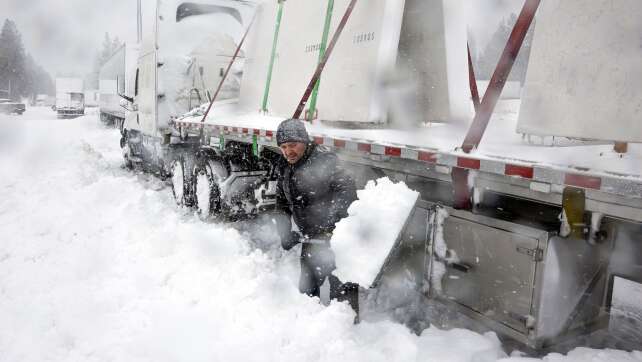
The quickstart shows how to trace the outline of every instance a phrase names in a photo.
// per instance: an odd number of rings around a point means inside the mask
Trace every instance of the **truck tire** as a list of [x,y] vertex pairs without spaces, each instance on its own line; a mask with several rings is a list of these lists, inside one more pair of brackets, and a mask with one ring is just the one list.
[[184,157],[181,156],[174,160],[170,167],[172,190],[176,204],[180,206],[189,206],[189,196],[190,173],[188,170]]
[[207,221],[216,218],[221,215],[223,208],[223,204],[221,196],[220,184],[228,177],[228,170],[218,160],[201,157],[197,162],[194,169],[194,201],[199,216],[202,220]]

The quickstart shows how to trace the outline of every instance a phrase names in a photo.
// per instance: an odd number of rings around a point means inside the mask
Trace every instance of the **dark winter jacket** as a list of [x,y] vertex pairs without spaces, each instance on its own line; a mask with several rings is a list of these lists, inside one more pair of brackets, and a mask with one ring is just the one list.
[[[348,215],[347,210],[351,203],[357,199],[356,188],[353,180],[339,165],[337,156],[333,153],[321,151],[316,145],[311,144],[307,149],[303,157],[294,165],[283,162],[281,173],[277,187],[277,209],[292,216],[302,235],[311,239],[322,238],[328,239],[334,229],[337,222]],[[281,232],[284,248],[287,241],[284,235],[289,233],[291,225],[288,217],[285,225],[281,225]]]

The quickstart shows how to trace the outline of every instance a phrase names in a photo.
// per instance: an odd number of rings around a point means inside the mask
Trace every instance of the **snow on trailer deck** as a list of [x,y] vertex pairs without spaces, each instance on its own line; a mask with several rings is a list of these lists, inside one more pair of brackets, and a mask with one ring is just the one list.
[[[418,129],[344,129],[316,123],[308,125],[309,132],[317,144],[356,153],[414,160],[440,166],[448,172],[451,167],[472,169],[508,177],[516,177],[532,181],[530,187],[534,191],[551,192],[551,188],[568,185],[593,190],[597,190],[627,198],[642,198],[642,144],[631,144],[627,154],[618,154],[613,151],[613,145],[608,143],[578,144],[569,140],[563,146],[550,146],[527,143],[523,136],[515,132],[520,103],[519,99],[500,102],[478,149],[467,155],[459,149],[467,131],[467,126],[435,123]],[[284,119],[253,113],[239,113],[234,102],[215,103],[203,126],[213,135],[250,140],[252,135],[257,135],[259,144],[276,146],[274,137],[278,124]],[[176,125],[188,132],[201,130],[202,115],[191,115],[176,121]],[[541,138],[535,137],[535,143],[543,143]],[[219,144],[216,138],[212,144]]]

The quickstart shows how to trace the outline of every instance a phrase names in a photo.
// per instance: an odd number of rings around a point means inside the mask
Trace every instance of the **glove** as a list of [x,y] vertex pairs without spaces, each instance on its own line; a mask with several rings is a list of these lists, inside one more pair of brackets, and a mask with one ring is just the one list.
[[295,246],[301,242],[302,237],[299,233],[295,231],[291,231],[288,237],[282,239],[281,242],[283,249],[288,250],[292,249]]

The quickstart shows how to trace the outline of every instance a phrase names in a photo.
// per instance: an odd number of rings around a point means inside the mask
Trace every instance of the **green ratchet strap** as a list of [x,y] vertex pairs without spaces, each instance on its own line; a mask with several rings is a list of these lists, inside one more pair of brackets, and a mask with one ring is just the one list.
[[[323,33],[321,42],[320,47],[318,62],[320,63],[323,58],[325,54],[331,22],[334,4],[334,0],[329,0],[326,15]],[[314,117],[316,110],[318,94],[320,83],[320,78],[315,85],[311,96],[308,116],[308,120],[311,121]]]
[[254,156],[259,157],[258,139],[257,135],[253,135],[252,138],[252,151]]
[[220,150],[224,150],[225,148],[225,139],[223,135],[221,134],[219,137],[219,146]]
[[280,29],[281,22],[283,11],[283,0],[279,0],[279,5],[274,34],[272,48],[271,53],[271,57],[269,65],[268,72],[264,93],[262,105],[262,111],[267,113],[267,105],[269,94],[270,89],[271,81],[275,59],[277,46]]
[[335,32],[324,54],[306,88],[291,118],[300,119],[301,115],[304,111],[306,106],[315,86],[319,80],[322,73],[342,33],[344,28],[348,21],[356,5],[358,0],[351,0],[344,14],[341,19]]

